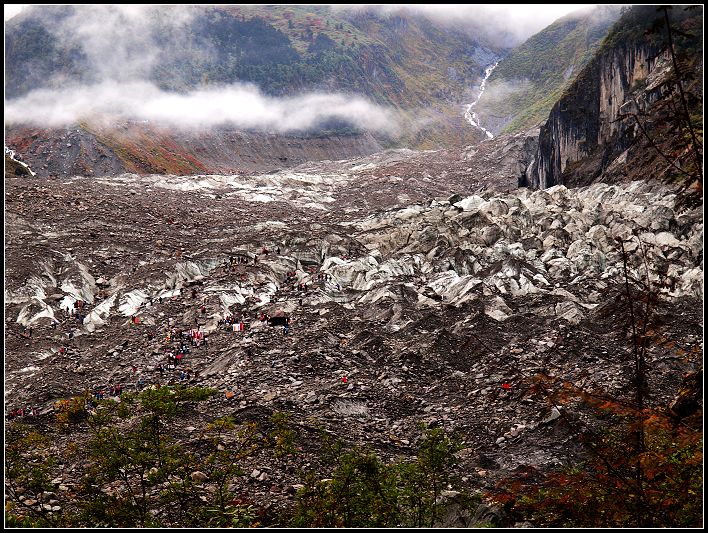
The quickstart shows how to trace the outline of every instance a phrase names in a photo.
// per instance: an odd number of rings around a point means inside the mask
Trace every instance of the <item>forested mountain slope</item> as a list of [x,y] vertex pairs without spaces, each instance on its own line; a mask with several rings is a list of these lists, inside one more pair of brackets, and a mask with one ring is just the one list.
[[485,66],[506,51],[474,28],[444,28],[423,16],[404,11],[385,13],[373,10],[335,10],[325,6],[159,6],[138,14],[111,6],[33,6],[8,22],[5,35],[6,97],[12,99],[39,88],[61,88],[74,84],[90,84],[108,80],[119,81],[146,80],[167,91],[187,92],[195,89],[239,83],[253,83],[268,96],[289,96],[314,91],[364,95],[373,102],[401,111],[402,123],[400,143],[428,147],[474,142],[480,135],[463,121],[461,110],[473,86],[479,82]]
[[559,19],[511,51],[498,65],[490,76],[486,90],[478,105],[478,112],[485,127],[494,133],[519,131],[529,127],[546,118],[552,106],[565,89],[588,62],[611,26],[619,18],[620,6],[597,6],[590,9],[576,12]]

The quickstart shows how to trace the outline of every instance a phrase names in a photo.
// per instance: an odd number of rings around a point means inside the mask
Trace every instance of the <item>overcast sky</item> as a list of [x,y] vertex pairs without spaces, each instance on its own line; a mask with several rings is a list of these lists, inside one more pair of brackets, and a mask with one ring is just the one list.
[[7,20],[11,18],[21,11],[26,5],[4,4],[4,20]]
[[[523,27],[526,33],[532,34],[546,26],[558,18],[573,11],[591,6],[587,5],[570,4],[566,5],[547,4],[533,5],[517,4],[469,5],[452,4],[448,5],[418,5],[417,8],[429,14],[437,13],[447,17],[463,18],[473,16],[472,11],[482,7],[498,14],[500,18],[504,18],[512,25]],[[27,5],[11,4],[4,4],[4,20],[7,20],[21,11]]]

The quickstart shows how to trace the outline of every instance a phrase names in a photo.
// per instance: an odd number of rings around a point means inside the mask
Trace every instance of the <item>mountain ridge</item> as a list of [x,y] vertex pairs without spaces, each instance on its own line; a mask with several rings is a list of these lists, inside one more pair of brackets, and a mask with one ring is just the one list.
[[575,76],[588,62],[613,23],[620,16],[620,6],[598,6],[572,13],[559,19],[510,51],[500,62],[489,78],[487,90],[480,100],[477,107],[482,120],[493,133],[522,131],[538,123],[546,118],[552,106]]
[[[692,160],[691,142],[686,140],[688,131],[676,88],[676,79],[670,51],[666,46],[662,15],[652,6],[636,6],[625,12],[606,37],[600,49],[554,105],[548,119],[541,128],[536,163],[531,164],[528,185],[544,188],[557,184],[586,185],[600,179],[612,180],[651,179],[675,180],[684,166],[695,178],[697,168]],[[702,47],[698,34],[702,29],[702,14],[680,8],[672,11],[671,19],[675,34],[675,51],[682,66],[687,95],[691,100],[691,122],[702,123],[702,64],[699,53]],[[666,154],[673,158],[667,162]]]
[[[467,126],[460,111],[473,87],[481,78],[485,65],[506,50],[463,31],[440,27],[424,17],[407,12],[391,13],[334,11],[326,7],[280,6],[188,7],[182,20],[177,16],[170,18],[167,8],[151,8],[140,18],[114,8],[75,6],[29,8],[6,25],[6,97],[13,99],[35,89],[64,87],[71,80],[86,84],[108,79],[122,80],[141,79],[153,82],[162,90],[180,92],[232,83],[253,83],[268,96],[288,96],[310,91],[340,92],[367,96],[372,102],[389,106],[402,114],[405,133],[397,144],[428,148],[468,144],[481,139],[480,133]],[[117,29],[108,37],[85,21],[109,17]],[[135,50],[141,46],[151,50],[149,56],[139,57]],[[120,60],[104,60],[114,54]]]

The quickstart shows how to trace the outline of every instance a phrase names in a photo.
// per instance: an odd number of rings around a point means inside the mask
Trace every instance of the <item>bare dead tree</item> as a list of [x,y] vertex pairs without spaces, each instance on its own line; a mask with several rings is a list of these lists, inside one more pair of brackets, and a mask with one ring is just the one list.
[[702,183],[702,159],[699,150],[699,145],[697,139],[691,120],[686,96],[681,79],[679,67],[676,57],[673,41],[672,29],[669,14],[669,10],[672,6],[664,6],[659,7],[658,11],[663,11],[668,38],[668,46],[672,59],[674,74],[681,98],[684,115],[691,137],[693,150],[698,171],[698,177],[699,183]]

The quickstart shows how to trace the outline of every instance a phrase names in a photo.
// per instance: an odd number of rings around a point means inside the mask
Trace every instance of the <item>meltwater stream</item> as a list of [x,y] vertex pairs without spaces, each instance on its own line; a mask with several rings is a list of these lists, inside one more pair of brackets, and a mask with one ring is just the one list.
[[5,147],[5,154],[9,156],[12,160],[18,163],[24,167],[29,171],[32,176],[36,176],[36,173],[32,171],[30,167],[24,162],[16,158],[16,152],[6,146]]
[[486,134],[489,139],[493,138],[493,134],[479,124],[479,118],[477,114],[471,110],[479,101],[485,89],[486,83],[494,68],[498,65],[498,61],[492,65],[489,65],[485,70],[485,74],[480,86],[480,91],[476,99],[468,105],[464,115],[465,118],[471,125],[480,129]]

